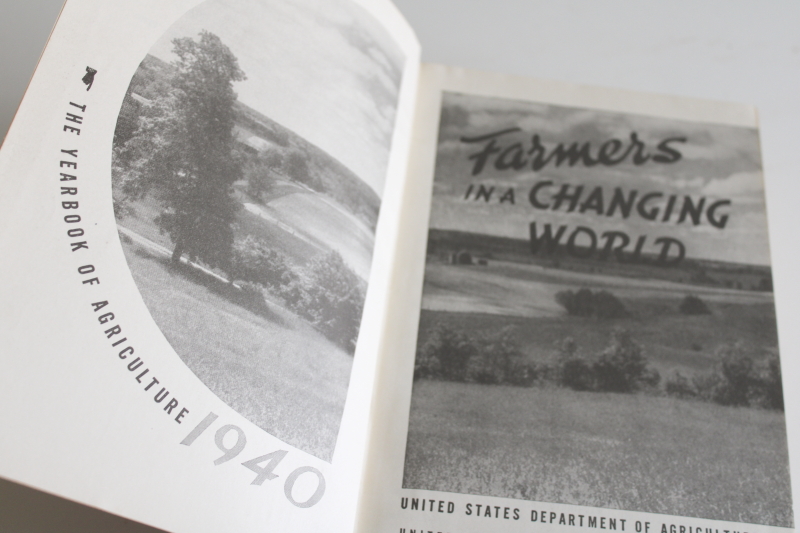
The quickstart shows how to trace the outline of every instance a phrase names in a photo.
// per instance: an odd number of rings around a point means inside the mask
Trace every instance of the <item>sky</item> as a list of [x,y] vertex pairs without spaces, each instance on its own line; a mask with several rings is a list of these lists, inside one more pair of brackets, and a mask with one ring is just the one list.
[[233,85],[239,100],[295,132],[336,158],[381,195],[386,173],[404,59],[401,51],[375,19],[362,8],[347,0],[207,0],[191,10],[168,30],[149,52],[167,62],[174,61],[171,40],[180,37],[196,37],[202,29],[218,35],[237,58],[248,79]]
[[[641,234],[649,236],[644,251],[657,252],[660,248],[651,243],[658,237],[678,238],[685,245],[687,257],[763,265],[770,265],[763,180],[757,129],[671,120],[651,117],[452,93],[444,93],[440,128],[431,226],[440,229],[452,229],[525,239],[530,237],[529,223],[536,221],[539,234],[544,223],[569,226],[567,236],[577,225],[592,228],[599,238],[604,231],[626,232],[634,243]],[[548,164],[535,172],[530,163],[519,169],[496,169],[494,155],[481,173],[473,177],[474,161],[468,158],[484,148],[487,142],[465,143],[461,139],[495,132],[506,128],[521,128],[497,139],[497,146],[507,147],[518,142],[526,151],[532,147],[532,135],[538,134],[548,153],[557,144],[590,143],[590,154],[596,158],[600,146],[611,139],[622,141],[621,155],[630,143],[630,134],[635,132],[651,155],[659,153],[655,146],[666,138],[681,137],[687,141],[669,144],[681,154],[680,159],[669,164],[650,161],[634,166],[631,155],[617,165]],[[668,221],[650,221],[635,214],[624,220],[618,213],[607,217],[608,204],[617,186],[627,195],[636,189],[639,198],[646,193],[659,192],[664,196],[648,204],[664,212],[668,196],[677,195],[676,212]],[[600,187],[603,200],[602,215],[595,209],[567,212],[565,206],[555,211],[534,208],[528,197],[533,185],[544,180],[553,181],[553,186],[541,190],[540,201],[552,205],[552,196],[564,185],[585,187],[580,202],[584,202],[595,188]],[[731,205],[720,207],[718,213],[729,215],[725,228],[714,227],[704,215],[698,226],[687,220],[679,224],[677,213],[686,195],[696,203],[704,197],[706,207],[717,200],[730,200]],[[502,192],[514,188],[515,203],[500,203],[496,192],[489,202],[464,199],[467,189],[482,184]]]

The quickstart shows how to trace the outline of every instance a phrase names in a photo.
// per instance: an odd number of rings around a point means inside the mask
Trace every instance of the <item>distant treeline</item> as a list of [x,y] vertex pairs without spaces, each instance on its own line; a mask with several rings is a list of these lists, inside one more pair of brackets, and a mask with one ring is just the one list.
[[557,386],[579,391],[630,393],[644,393],[711,402],[723,405],[759,407],[769,409],[784,410],[780,366],[777,355],[761,356],[740,343],[720,346],[716,353],[718,363],[716,369],[689,378],[677,372],[661,386],[661,375],[648,361],[643,347],[626,328],[611,328],[607,347],[595,354],[583,354],[573,338],[567,337],[556,344],[557,357],[554,363],[530,361],[523,353],[510,328],[506,328],[491,336],[476,337],[440,323],[417,349],[414,379],[432,379],[448,381],[528,387],[537,386]]
[[[360,218],[374,231],[377,221],[380,205],[380,198],[367,184],[336,159],[287,128],[240,102],[236,102],[237,123],[258,136],[277,145],[259,155],[275,155],[284,159],[290,170],[286,175],[291,178],[304,183],[316,191],[324,193],[333,198],[355,215]],[[291,161],[297,154],[303,155],[303,162]]]

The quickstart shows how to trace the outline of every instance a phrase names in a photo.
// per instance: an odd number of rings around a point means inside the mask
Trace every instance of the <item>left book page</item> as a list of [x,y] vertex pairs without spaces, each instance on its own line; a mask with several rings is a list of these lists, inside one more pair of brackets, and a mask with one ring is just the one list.
[[419,66],[419,48],[414,35],[393,6],[384,0],[209,0],[114,2],[70,0],[64,9],[0,154],[2,241],[5,251],[0,272],[7,281],[0,289],[0,412],[6,428],[0,441],[2,477],[170,531],[273,531],[352,530],[362,474],[369,408],[384,319],[383,298],[388,286]]

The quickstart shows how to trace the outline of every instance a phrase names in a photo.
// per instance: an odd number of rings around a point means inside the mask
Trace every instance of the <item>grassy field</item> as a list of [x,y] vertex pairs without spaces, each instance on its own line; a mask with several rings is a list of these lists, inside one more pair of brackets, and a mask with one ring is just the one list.
[[579,392],[555,388],[528,388],[421,380],[414,384],[403,487],[602,507],[792,527],[792,514],[784,417],[781,412],[736,408],[653,396]]
[[[712,369],[716,363],[715,352],[721,345],[740,341],[763,352],[777,352],[778,343],[773,293],[690,286],[661,280],[629,279],[597,274],[577,273],[529,265],[495,262],[489,266],[457,266],[428,262],[426,273],[418,346],[424,344],[432,330],[440,324],[476,337],[487,337],[510,326],[517,343],[531,361],[552,363],[557,354],[556,343],[570,336],[577,342],[580,355],[593,356],[608,346],[611,331],[618,326],[630,330],[635,340],[644,346],[644,354],[665,380],[678,370],[687,375]],[[629,318],[608,320],[571,316],[555,300],[556,293],[565,290],[576,290],[582,287],[609,291],[620,299],[629,313]],[[701,297],[712,313],[704,315],[686,315],[679,312],[680,302],[688,293]]]
[[[235,233],[238,238],[250,235],[269,242],[272,248],[283,253],[294,265],[303,265],[325,252],[319,247],[309,243],[276,224],[268,222],[262,218],[242,207],[237,213],[234,228]],[[173,245],[168,235],[161,232],[154,220],[163,210],[159,203],[152,199],[130,202],[134,212],[117,221],[119,224],[161,245],[171,249]]]
[[[750,305],[710,304],[713,315],[685,316],[671,309],[659,315],[642,313],[632,318],[608,320],[569,316],[545,317],[525,317],[478,313],[464,313],[422,310],[417,346],[422,346],[437,325],[442,324],[476,338],[489,337],[507,327],[512,327],[512,335],[529,361],[553,364],[558,356],[557,343],[571,336],[578,345],[580,354],[587,356],[596,355],[608,346],[611,332],[616,327],[623,327],[631,331],[635,340],[643,346],[645,356],[666,380],[676,370],[688,375],[713,369],[718,362],[714,352],[720,345],[743,341],[767,351],[777,351],[777,335],[775,330],[774,307],[768,304]],[[672,302],[650,301],[649,306],[668,308]]]
[[[242,291],[189,266],[175,267],[169,264],[168,256],[123,239],[126,257],[135,281],[153,318],[173,348],[194,374],[222,400],[252,422],[277,437],[324,460],[332,458],[349,381],[352,357],[328,340],[307,322],[284,308],[280,303],[248,298]],[[239,209],[234,229],[238,239],[249,234],[265,241],[298,268],[334,249],[339,249],[350,262],[359,266],[362,277],[368,276],[373,236],[364,223],[331,200],[293,184],[285,183],[275,189],[268,205]],[[121,226],[170,250],[174,246],[168,235],[161,233],[154,220],[163,210],[156,199],[131,201],[132,212],[119,221]],[[240,202],[248,199],[242,191],[236,191]]]
[[[338,251],[346,262],[364,281],[368,280],[374,244],[374,232],[361,220],[350,213],[335,201],[320,194],[312,192],[295,185],[282,185],[274,190],[269,198],[262,204],[254,203],[250,198],[240,194],[248,220],[244,226],[242,216],[239,217],[239,231],[257,235],[263,234],[265,230],[257,225],[267,225],[266,230],[272,232],[281,231],[302,245],[316,249],[316,253],[324,253],[331,249]],[[274,241],[274,235],[263,236],[270,242]],[[252,221],[253,216],[260,220]],[[289,251],[292,256],[297,255]]]
[[374,234],[364,222],[348,212],[334,201],[322,195],[311,193],[297,193],[282,196],[268,203],[268,208],[274,211],[279,219],[289,225],[310,233],[325,246],[338,251],[349,266],[364,280],[368,280],[374,244]]
[[177,353],[194,374],[223,401],[252,422],[277,437],[324,460],[331,460],[349,381],[352,358],[295,315],[272,303],[248,300],[241,291],[187,266],[174,268],[166,257],[153,254],[133,244],[124,244],[125,254],[134,279],[153,318]]
[[704,301],[725,304],[746,304],[773,303],[772,293],[703,286],[656,279],[620,277],[601,273],[577,272],[528,264],[496,261],[490,261],[488,266],[466,266],[445,264],[429,257],[426,265],[423,305],[426,309],[448,311],[465,311],[521,316],[555,316],[563,313],[563,309],[555,303],[554,296],[559,291],[585,287],[610,291],[619,298],[633,300],[678,300],[687,294],[699,295]]
[[[363,281],[369,278],[374,242],[374,233],[364,222],[333,200],[293,184],[282,182],[275,188],[265,205],[255,204],[242,190],[237,190],[237,199],[246,205],[237,212],[234,230],[238,239],[249,234],[269,243],[272,248],[280,252],[296,265],[301,266],[332,249],[338,251],[347,263]],[[161,233],[154,220],[163,210],[157,201],[149,199],[130,202],[133,212],[117,222],[136,233],[168,248],[173,246],[168,235]]]

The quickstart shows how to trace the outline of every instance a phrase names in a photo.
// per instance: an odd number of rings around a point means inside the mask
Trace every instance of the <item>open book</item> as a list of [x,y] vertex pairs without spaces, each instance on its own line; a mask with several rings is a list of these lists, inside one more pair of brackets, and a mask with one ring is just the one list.
[[1,401],[0,476],[167,531],[423,532],[606,530],[641,533],[767,532],[793,528],[787,440],[756,115],[753,108],[510,77],[421,64],[415,36],[389,2],[381,0],[182,0],[177,2],[68,0],[0,154],[3,286],[0,290]]

